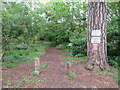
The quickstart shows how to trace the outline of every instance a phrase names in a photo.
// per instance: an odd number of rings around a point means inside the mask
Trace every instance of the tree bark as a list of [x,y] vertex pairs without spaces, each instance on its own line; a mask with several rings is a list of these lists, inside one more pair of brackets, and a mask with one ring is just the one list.
[[[107,19],[106,18],[107,10],[106,12],[107,8],[107,3],[105,2],[93,2],[89,1],[88,4],[88,35],[87,48],[88,52],[87,50],[88,61],[86,67],[86,69],[92,70],[96,69],[100,69],[102,70],[106,68],[108,68],[107,59],[107,47],[106,32]],[[99,30],[101,31],[101,35],[99,37],[100,39],[100,43],[91,43],[91,40],[93,36],[91,34],[93,30]],[[94,50],[93,44],[97,44],[98,45],[97,50]]]

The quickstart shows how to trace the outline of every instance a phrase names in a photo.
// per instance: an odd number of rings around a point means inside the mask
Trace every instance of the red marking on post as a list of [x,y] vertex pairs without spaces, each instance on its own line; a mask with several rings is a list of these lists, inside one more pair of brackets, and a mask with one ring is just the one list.
[[93,44],[92,47],[93,45],[93,50],[98,50],[98,44]]

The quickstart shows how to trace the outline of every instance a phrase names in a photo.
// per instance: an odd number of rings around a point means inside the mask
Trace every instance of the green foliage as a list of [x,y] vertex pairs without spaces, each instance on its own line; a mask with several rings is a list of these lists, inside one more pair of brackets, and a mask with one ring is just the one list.
[[73,72],[72,72],[68,74],[67,75],[67,76],[72,77],[72,78],[77,76],[77,74]]
[[64,57],[65,60],[71,60],[78,61],[82,61],[87,60],[87,57],[78,57],[80,58],[76,57],[72,57],[68,56],[69,57]]
[[[30,81],[30,83],[36,83],[36,81]],[[34,76],[35,76],[35,75],[34,74]]]
[[50,42],[44,41],[40,43],[42,43],[42,44],[46,46],[46,45],[49,46],[56,46],[56,42]]
[[[36,72],[32,72],[31,75],[33,76],[37,76],[40,75]],[[34,83],[34,81],[29,81],[32,83]]]
[[87,39],[86,32],[87,34],[86,29],[86,27],[79,27],[79,29],[74,31],[75,32],[71,32],[70,36],[70,40],[72,44],[71,49],[71,55],[75,56],[75,55],[79,57],[79,53],[80,54],[86,55],[87,49]]
[[[12,67],[16,66],[21,63],[28,61],[30,61],[35,60],[33,59],[41,55],[45,54],[45,50],[44,49],[49,45],[45,45],[48,43],[41,44],[39,43],[37,44],[31,44],[26,47],[29,49],[22,50],[24,49],[20,49],[20,50],[15,48],[10,51],[6,51],[3,57],[3,66],[7,67],[8,66]],[[20,44],[16,46],[21,46],[21,44]]]
[[120,68],[120,60],[119,62],[120,58],[119,56],[120,44],[120,29],[119,31],[120,27],[120,21],[119,23],[120,19],[120,13],[119,15],[120,7],[119,6],[120,2],[109,2],[108,5],[108,13],[109,19],[108,17],[107,32],[107,36],[108,44],[107,42],[108,50],[108,57],[109,55],[108,60],[109,64],[117,68]]
[[[81,47],[78,45],[73,45],[70,49],[71,52],[70,53],[71,56],[75,56],[79,57],[84,56],[86,55],[86,51],[84,51],[88,49]],[[84,45],[83,44],[83,46],[84,46]]]
[[62,50],[70,51],[68,50],[70,49],[68,45],[70,43],[62,43],[64,44],[60,44],[55,47]]
[[108,59],[109,59],[108,63],[112,66],[114,66],[116,68],[120,69],[120,56],[109,56]]

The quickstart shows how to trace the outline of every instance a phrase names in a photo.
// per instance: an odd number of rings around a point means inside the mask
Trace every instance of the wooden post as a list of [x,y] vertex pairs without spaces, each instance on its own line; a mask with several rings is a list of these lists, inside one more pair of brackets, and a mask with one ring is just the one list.
[[67,61],[67,71],[68,73],[72,73],[72,66],[70,61]]
[[39,68],[40,64],[39,57],[35,59],[35,72],[39,74],[40,72],[39,73]]

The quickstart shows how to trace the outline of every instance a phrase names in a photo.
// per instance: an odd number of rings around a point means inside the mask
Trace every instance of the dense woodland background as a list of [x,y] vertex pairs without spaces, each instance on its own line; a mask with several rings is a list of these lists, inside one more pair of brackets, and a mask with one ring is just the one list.
[[[34,58],[44,53],[43,49],[49,45],[53,45],[54,44],[57,48],[69,51],[71,56],[79,57],[86,56],[87,50],[87,44],[86,46],[87,40],[87,20],[88,4],[84,2],[51,2],[44,4],[35,2],[34,4],[30,2],[23,2],[19,3],[15,2],[4,2],[0,4],[4,5],[3,6],[2,17],[2,38],[3,58],[3,66],[15,66],[20,63],[26,61],[34,60]],[[119,53],[120,47],[120,29],[119,31],[120,25],[120,13],[119,15],[120,7],[120,2],[110,2],[112,3],[108,3],[107,10],[107,37],[108,57],[108,63],[114,67],[116,68],[120,68],[120,57]]]

